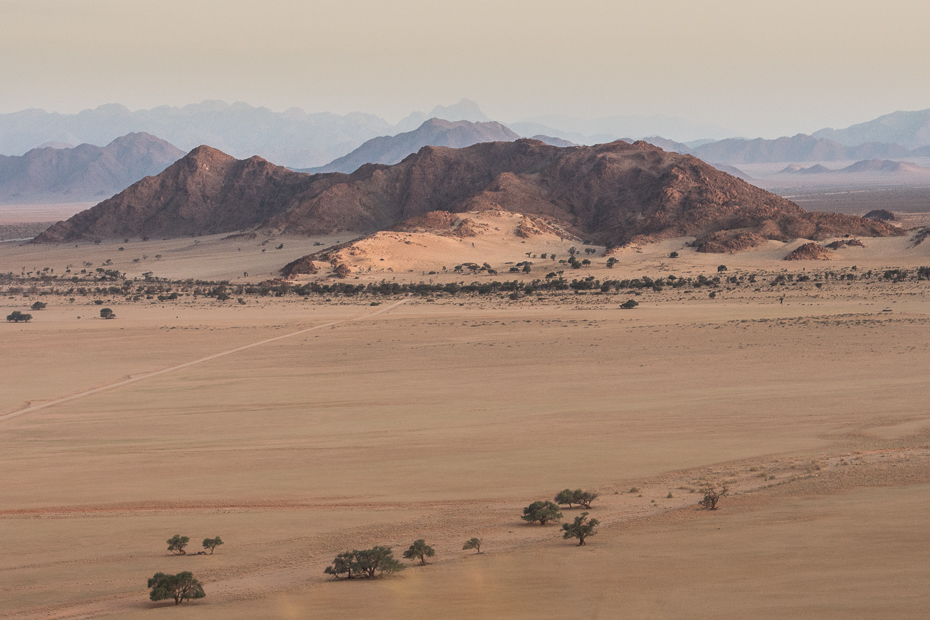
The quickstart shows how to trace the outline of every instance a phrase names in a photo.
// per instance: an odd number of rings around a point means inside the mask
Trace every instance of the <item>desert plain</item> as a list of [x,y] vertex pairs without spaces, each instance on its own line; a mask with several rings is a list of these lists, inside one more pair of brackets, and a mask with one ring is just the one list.
[[[735,254],[697,254],[681,239],[621,249],[611,270],[598,247],[588,267],[564,275],[601,279],[725,277],[717,287],[545,292],[512,299],[505,294],[245,296],[243,303],[187,294],[174,301],[103,296],[117,319],[102,320],[93,296],[3,291],[6,313],[46,300],[31,322],[0,324],[0,541],[0,618],[558,618],[925,618],[930,612],[930,529],[925,527],[930,506],[930,281],[913,276],[918,267],[930,264],[930,244],[898,236],[838,250],[831,261],[782,261],[794,245],[777,242]],[[47,245],[0,243],[0,273],[64,273],[70,266],[109,264],[131,278],[228,280],[233,286],[271,278],[284,263],[347,238],[226,239],[213,238]],[[412,233],[381,233],[356,247],[349,282],[482,281],[541,278],[549,268],[540,254],[566,255],[573,242],[546,234],[525,240],[424,238]],[[322,571],[340,551],[385,544],[400,552],[422,537],[438,552],[429,562],[377,580],[334,581]],[[601,493],[589,513],[602,523],[584,548],[562,538],[558,525],[529,525],[519,519],[524,505],[579,486]],[[146,580],[156,572],[193,571],[208,595],[179,607],[147,600]],[[191,536],[191,552],[208,536],[226,541],[213,555],[173,555],[164,542],[175,534]],[[706,486],[729,489],[714,512],[697,505]],[[456,274],[453,264],[489,262],[499,274]],[[484,540],[480,554],[461,548],[473,536]],[[532,273],[508,273],[529,255]],[[890,268],[909,271],[905,279],[880,277]],[[565,508],[565,521],[581,511]]]

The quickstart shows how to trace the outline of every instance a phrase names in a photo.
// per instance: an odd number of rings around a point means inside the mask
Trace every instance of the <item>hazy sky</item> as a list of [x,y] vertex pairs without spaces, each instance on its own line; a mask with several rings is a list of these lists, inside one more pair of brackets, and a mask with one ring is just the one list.
[[569,3],[543,0],[398,1],[378,0],[0,0],[0,113],[33,107],[68,112],[117,101],[135,109],[219,99],[267,106],[280,111],[295,106],[309,111],[372,112],[395,122],[408,113],[471,97],[492,117],[506,122],[552,112],[587,117],[660,113],[730,127],[744,135],[772,137],[861,122],[892,111],[930,109],[930,3],[925,0],[713,0],[574,0]]

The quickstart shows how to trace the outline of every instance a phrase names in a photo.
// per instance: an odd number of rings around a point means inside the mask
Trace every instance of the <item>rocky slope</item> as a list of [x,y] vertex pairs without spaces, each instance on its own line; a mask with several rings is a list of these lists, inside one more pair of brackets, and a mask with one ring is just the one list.
[[147,176],[158,174],[185,154],[166,141],[145,133],[132,133],[115,140],[103,147],[85,144],[72,148],[47,147],[34,149],[21,156],[0,156],[0,203],[25,204],[47,202],[78,202],[111,196]]
[[367,164],[350,175],[336,173],[309,175],[290,171],[257,158],[239,161],[207,147],[200,147],[157,177],[145,179],[119,195],[47,230],[36,241],[47,242],[127,236],[176,236],[258,229],[266,233],[323,234],[340,231],[373,232],[433,211],[460,212],[493,209],[543,216],[564,223],[565,229],[607,246],[685,236],[703,238],[724,230],[743,230],[764,239],[823,238],[840,234],[876,236],[901,234],[894,226],[857,217],[808,213],[793,203],[722,172],[692,156],[669,153],[644,142],[618,142],[587,147],[560,148],[525,139],[512,142],[490,142],[459,149],[428,146],[394,166]]

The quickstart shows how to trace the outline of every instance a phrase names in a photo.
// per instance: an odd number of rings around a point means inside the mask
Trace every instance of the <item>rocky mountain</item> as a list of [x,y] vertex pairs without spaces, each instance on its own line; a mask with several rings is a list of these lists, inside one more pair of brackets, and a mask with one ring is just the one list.
[[[528,138],[512,142],[487,142],[460,149],[427,146],[394,166],[367,164],[351,174],[304,174],[273,165],[257,157],[242,162],[208,147],[200,147],[158,176],[146,178],[115,197],[64,222],[59,222],[36,239],[38,243],[128,236],[159,236],[201,235],[252,229],[272,234],[322,234],[336,231],[374,232],[432,211],[458,212],[492,209],[542,216],[564,223],[565,229],[614,247],[638,240],[640,242],[694,235],[701,246],[719,252],[732,248],[732,238],[717,233],[745,232],[740,243],[746,239],[821,239],[842,234],[861,236],[898,235],[900,229],[852,216],[809,213],[789,201],[728,175],[693,157],[661,150],[642,141],[631,145],[621,141],[591,147],[557,148]],[[706,237],[714,243],[701,245]]]
[[870,121],[853,125],[844,129],[835,129],[829,128],[814,132],[813,137],[827,139],[843,145],[850,146],[873,142],[886,143],[894,143],[912,149],[923,146],[930,146],[930,109],[919,111],[900,111],[885,115]]
[[184,156],[184,152],[165,141],[145,133],[132,133],[114,140],[105,147],[84,144],[71,148],[46,147],[34,149],[21,156],[0,156],[0,203],[79,202],[109,197],[147,176],[158,174],[171,164]]
[[308,173],[331,172],[351,173],[366,163],[387,164],[395,164],[426,146],[443,146],[455,148],[463,148],[480,142],[507,141],[518,140],[519,136],[499,123],[492,122],[449,121],[431,117],[414,131],[402,133],[395,136],[384,136],[371,139],[350,153],[322,167],[299,170]]
[[180,107],[163,106],[147,110],[132,111],[121,105],[111,104],[73,114],[48,113],[43,110],[30,110],[9,114],[0,114],[0,152],[12,155],[24,153],[39,144],[50,142],[105,144],[129,132],[144,132],[159,136],[186,151],[202,144],[210,144],[239,158],[257,155],[290,167],[319,166],[349,152],[370,138],[393,133],[391,124],[377,116],[359,113],[340,115],[328,113],[307,113],[297,108],[279,112],[242,103],[229,104],[218,101],[207,101]]

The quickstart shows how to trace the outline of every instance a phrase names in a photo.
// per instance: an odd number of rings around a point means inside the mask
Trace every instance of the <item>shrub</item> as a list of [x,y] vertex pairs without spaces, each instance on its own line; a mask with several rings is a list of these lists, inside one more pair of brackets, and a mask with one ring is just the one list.
[[100,310],[100,317],[104,319],[112,319],[116,318],[115,313],[109,308],[104,308]]
[[677,258],[679,257],[679,253],[676,251],[674,251],[669,254],[669,258]]
[[699,503],[704,509],[713,510],[717,510],[717,506],[719,499],[727,493],[727,488],[725,487],[718,493],[712,488],[705,489],[705,494],[703,500]]
[[632,309],[638,306],[639,304],[635,300],[631,299],[623,303],[620,307],[622,309]]
[[31,309],[35,311],[42,310],[46,308],[47,304],[43,302],[39,301],[37,301],[32,304]]

